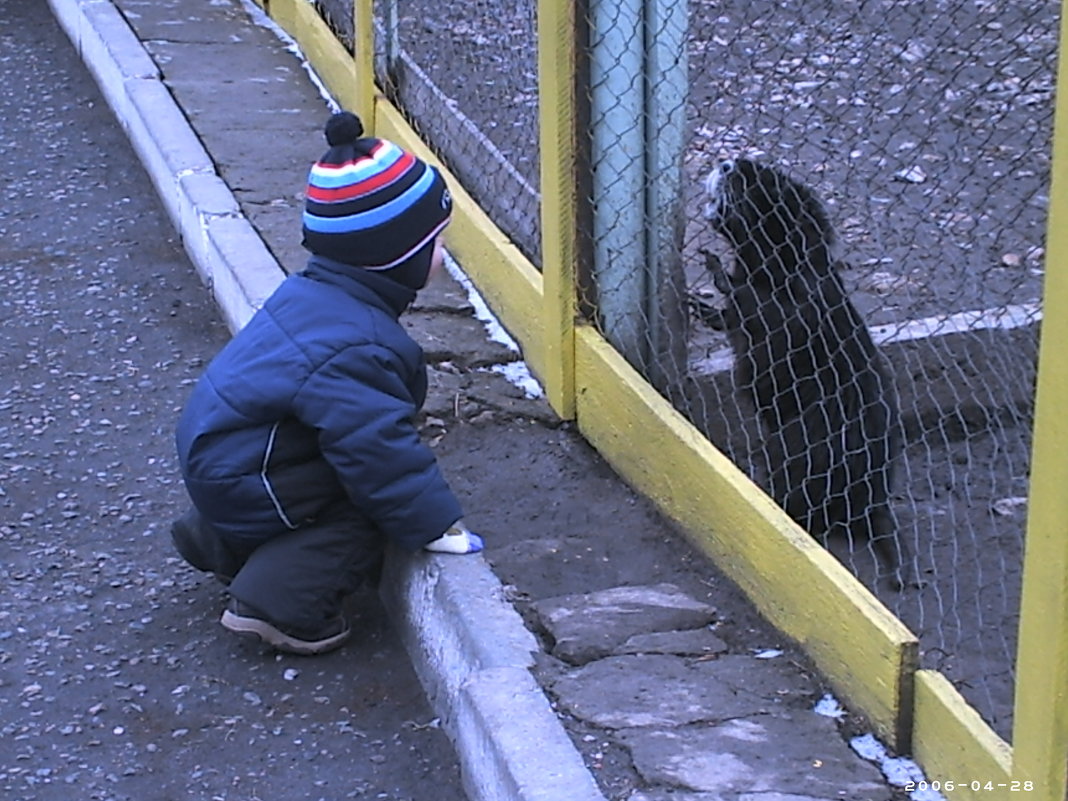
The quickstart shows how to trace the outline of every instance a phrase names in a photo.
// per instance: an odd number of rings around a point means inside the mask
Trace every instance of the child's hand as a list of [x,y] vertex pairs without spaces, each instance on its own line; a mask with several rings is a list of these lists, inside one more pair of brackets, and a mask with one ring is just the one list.
[[440,537],[423,546],[425,550],[439,553],[462,554],[476,553],[482,551],[484,546],[482,538],[478,535],[468,530],[461,521],[457,521]]

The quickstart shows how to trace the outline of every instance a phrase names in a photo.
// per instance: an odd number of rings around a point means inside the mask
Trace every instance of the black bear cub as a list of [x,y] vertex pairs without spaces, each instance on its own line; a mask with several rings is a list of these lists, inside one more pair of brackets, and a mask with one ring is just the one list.
[[727,297],[723,316],[736,364],[736,381],[754,405],[768,443],[768,492],[797,523],[821,541],[843,534],[852,546],[869,542],[899,589],[907,556],[899,536],[890,500],[895,462],[903,446],[896,391],[866,325],[846,293],[835,256],[836,237],[823,204],[811,190],[776,168],[741,158],[722,164],[707,177],[707,218],[733,251],[733,269],[728,273],[717,259],[706,251],[706,260],[716,286]]

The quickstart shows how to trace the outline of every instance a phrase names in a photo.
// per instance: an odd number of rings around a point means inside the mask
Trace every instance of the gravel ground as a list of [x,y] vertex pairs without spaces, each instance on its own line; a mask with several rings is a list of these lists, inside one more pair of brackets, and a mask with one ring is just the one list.
[[172,555],[167,525],[187,504],[173,453],[173,423],[189,387],[228,335],[179,244],[133,151],[44,3],[0,0],[0,119],[0,372],[0,583],[0,795],[7,799],[220,799],[463,798],[455,756],[428,707],[407,660],[375,597],[353,598],[355,636],[346,649],[316,660],[277,656],[229,636],[216,622],[225,600],[221,590]]

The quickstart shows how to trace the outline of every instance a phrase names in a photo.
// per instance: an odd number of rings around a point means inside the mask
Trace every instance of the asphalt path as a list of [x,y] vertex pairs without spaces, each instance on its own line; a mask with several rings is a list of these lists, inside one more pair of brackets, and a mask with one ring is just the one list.
[[221,587],[182,564],[171,552],[167,526],[186,504],[173,451],[173,424],[189,388],[228,335],[183,251],[131,146],[43,0],[0,0],[0,433],[0,796],[11,801],[89,799],[463,799],[455,755],[434,717],[375,595],[352,599],[355,637],[339,652],[312,659],[280,656],[231,636],[216,623],[226,600]]

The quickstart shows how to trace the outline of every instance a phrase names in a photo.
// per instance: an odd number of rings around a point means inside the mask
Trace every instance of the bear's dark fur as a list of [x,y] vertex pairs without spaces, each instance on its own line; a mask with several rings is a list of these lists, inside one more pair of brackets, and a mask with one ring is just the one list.
[[733,250],[734,264],[730,275],[710,253],[706,259],[717,287],[726,295],[724,322],[735,357],[737,383],[752,400],[768,440],[768,492],[794,520],[819,540],[845,534],[853,546],[869,542],[899,587],[906,558],[890,503],[894,466],[903,446],[896,391],[866,325],[845,291],[834,255],[836,237],[823,205],[814,193],[776,168],[742,159],[722,163],[707,179],[707,218]]

